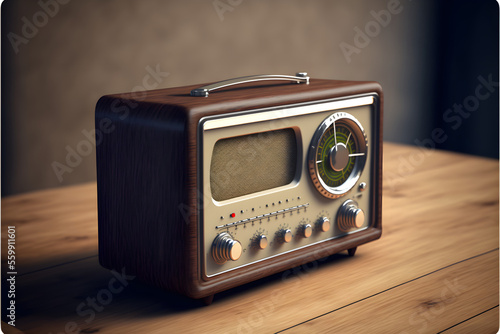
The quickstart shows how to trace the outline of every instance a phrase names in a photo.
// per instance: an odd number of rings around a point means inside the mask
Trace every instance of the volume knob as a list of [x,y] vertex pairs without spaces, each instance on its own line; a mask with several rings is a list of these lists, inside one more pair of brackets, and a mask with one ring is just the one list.
[[364,224],[365,216],[364,211],[358,207],[358,204],[352,200],[348,200],[344,202],[339,210],[337,217],[337,222],[339,229],[343,231],[347,231],[353,228],[360,228]]
[[214,240],[212,247],[212,256],[216,263],[222,264],[229,260],[235,261],[239,259],[242,253],[242,246],[240,242],[236,240],[234,240],[230,234],[226,232],[222,232]]

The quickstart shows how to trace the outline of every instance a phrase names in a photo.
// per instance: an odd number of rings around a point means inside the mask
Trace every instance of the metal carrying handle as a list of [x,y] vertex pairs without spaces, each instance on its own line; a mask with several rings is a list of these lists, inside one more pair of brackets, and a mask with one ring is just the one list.
[[273,80],[279,80],[294,81],[298,83],[304,83],[309,84],[309,77],[306,72],[300,72],[295,74],[295,76],[281,75],[262,75],[248,76],[230,79],[222,81],[191,90],[190,96],[198,96],[207,97],[211,91],[222,88],[234,85],[258,81]]

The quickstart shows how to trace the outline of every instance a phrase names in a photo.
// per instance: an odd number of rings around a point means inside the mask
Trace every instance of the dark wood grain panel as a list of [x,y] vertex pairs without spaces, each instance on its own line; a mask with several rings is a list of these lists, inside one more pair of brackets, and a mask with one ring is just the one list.
[[184,219],[180,206],[189,201],[187,185],[186,136],[186,114],[173,106],[142,102],[134,108],[129,108],[126,117],[115,114],[113,108],[127,107],[128,103],[110,98],[102,97],[96,107],[96,126],[109,120],[114,129],[104,136],[103,141],[97,148],[97,167],[99,239],[99,256],[102,266],[111,269],[119,269],[125,267],[140,278],[162,287],[184,292],[188,273],[186,254],[193,253],[193,243],[187,242],[189,235],[194,233],[195,228],[192,223]]

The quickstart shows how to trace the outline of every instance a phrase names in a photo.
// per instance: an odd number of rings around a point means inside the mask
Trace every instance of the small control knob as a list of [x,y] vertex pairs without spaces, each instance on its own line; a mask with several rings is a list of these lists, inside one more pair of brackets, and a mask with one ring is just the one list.
[[260,249],[265,249],[268,245],[268,240],[266,236],[267,235],[262,234],[257,237],[257,244]]
[[360,228],[364,223],[365,219],[365,215],[363,210],[359,208],[357,203],[352,200],[347,200],[341,206],[337,215],[337,222],[339,229],[343,231],[347,231],[353,228]]
[[301,233],[304,238],[309,238],[312,234],[312,226],[309,224],[303,224],[301,227]]
[[321,231],[323,232],[327,232],[330,228],[330,220],[326,217],[321,217],[319,220],[318,225]]
[[242,246],[240,242],[236,240],[234,240],[230,234],[226,232],[222,232],[214,240],[212,247],[212,256],[216,263],[222,264],[229,260],[235,261],[239,259],[242,253]]
[[292,239],[292,233],[290,229],[283,229],[279,232],[280,240],[284,243],[289,243]]

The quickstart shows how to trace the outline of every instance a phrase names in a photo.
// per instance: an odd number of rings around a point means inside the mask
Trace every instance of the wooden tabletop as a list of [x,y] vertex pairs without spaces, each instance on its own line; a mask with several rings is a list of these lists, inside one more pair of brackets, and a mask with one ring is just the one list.
[[[6,333],[176,333],[400,333],[496,333],[499,327],[499,166],[496,160],[385,143],[384,148],[383,233],[381,239],[359,247],[354,258],[341,253],[216,295],[212,306],[203,306],[200,302],[146,285],[124,273],[113,273],[99,266],[97,249],[96,184],[89,184],[35,192],[2,199],[2,330]],[[15,329],[6,324],[5,311],[9,301],[6,297],[8,226],[15,226],[16,251],[15,300],[16,311]]]

